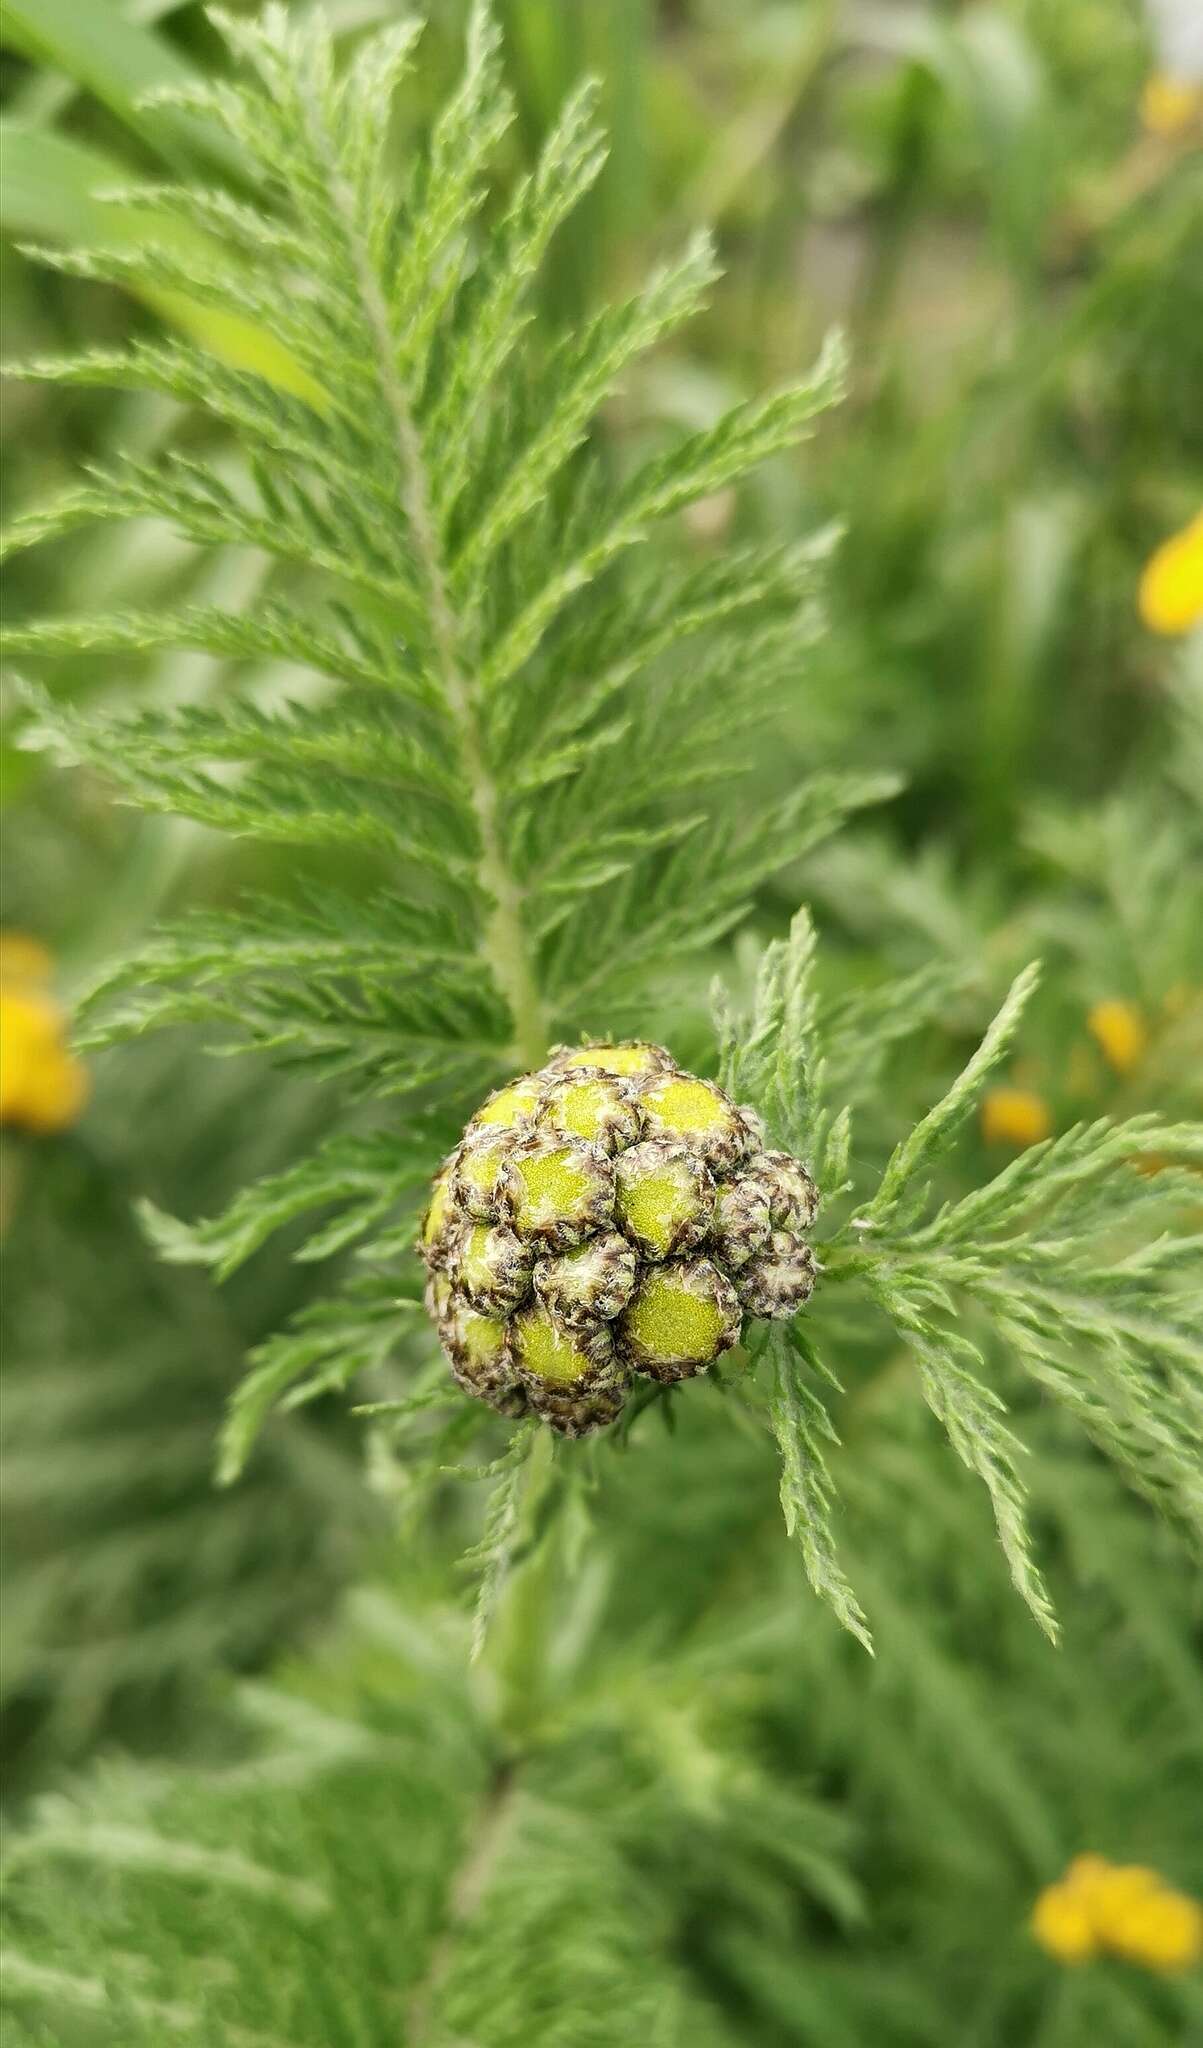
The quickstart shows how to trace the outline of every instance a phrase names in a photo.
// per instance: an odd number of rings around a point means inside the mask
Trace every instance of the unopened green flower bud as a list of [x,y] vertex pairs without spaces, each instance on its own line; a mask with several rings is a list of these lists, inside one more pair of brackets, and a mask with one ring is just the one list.
[[788,1232],[773,1232],[767,1252],[753,1258],[735,1274],[734,1279],[740,1301],[747,1312],[757,1317],[782,1318],[793,1314],[809,1300],[815,1284],[816,1268],[811,1249]]
[[764,1188],[769,1204],[772,1228],[776,1231],[804,1232],[813,1224],[818,1208],[818,1189],[800,1162],[787,1153],[779,1151],[762,1151],[748,1160],[746,1170]]
[[520,1128],[531,1121],[539,1105],[540,1093],[537,1076],[526,1076],[494,1092],[475,1114],[470,1128],[476,1129],[482,1126],[510,1129]]
[[502,1316],[519,1305],[530,1292],[533,1261],[529,1250],[511,1229],[466,1221],[450,1247],[449,1270],[454,1286],[474,1308],[486,1314]]
[[706,1165],[685,1144],[657,1137],[632,1146],[615,1161],[616,1192],[615,1215],[620,1228],[646,1259],[663,1260],[700,1244],[711,1224],[714,1201],[714,1186]]
[[712,1240],[715,1251],[727,1271],[734,1272],[754,1256],[767,1250],[772,1228],[768,1190],[758,1178],[750,1174],[719,1186],[716,1196]]
[[616,1318],[629,1300],[636,1283],[639,1265],[637,1251],[620,1233],[603,1233],[568,1251],[537,1261],[534,1272],[534,1291],[557,1322],[569,1330]]
[[472,1308],[464,1299],[453,1296],[440,1322],[440,1338],[457,1382],[470,1393],[487,1402],[499,1412],[512,1417],[523,1414],[527,1407],[527,1395],[513,1367],[510,1324],[503,1318],[485,1315]]
[[674,1062],[664,1048],[643,1041],[628,1041],[617,1043],[600,1042],[577,1047],[556,1049],[543,1073],[561,1073],[589,1069],[620,1076],[635,1076],[659,1072],[675,1071]]
[[569,1072],[549,1083],[539,1115],[539,1129],[571,1135],[598,1145],[610,1155],[632,1144],[640,1135],[641,1121],[637,1093],[630,1082],[619,1076],[584,1069]]
[[680,1073],[657,1075],[644,1084],[640,1099],[648,1136],[660,1136],[687,1142],[698,1156],[719,1170],[731,1169],[747,1152],[750,1140],[734,1104],[716,1084]]
[[600,1321],[585,1329],[565,1329],[542,1303],[535,1303],[513,1319],[513,1358],[531,1408],[563,1435],[579,1436],[615,1418],[624,1404],[627,1376],[617,1358],[610,1328]]
[[737,1341],[743,1317],[733,1285],[709,1259],[681,1259],[645,1269],[633,1299],[619,1320],[619,1347],[635,1368],[658,1380],[670,1382],[696,1374]]
[[509,1154],[500,1183],[503,1207],[519,1237],[540,1249],[567,1249],[609,1224],[613,1214],[615,1191],[613,1168],[601,1149],[582,1140],[539,1131],[520,1141]]
[[499,1184],[512,1140],[506,1131],[492,1128],[468,1132],[456,1156],[451,1176],[451,1194],[463,1213],[479,1221],[498,1222],[501,1216]]
[[561,1391],[543,1390],[526,1392],[529,1408],[559,1434],[574,1438],[590,1434],[616,1421],[625,1406],[629,1385],[629,1375],[615,1362],[605,1373],[588,1386]]

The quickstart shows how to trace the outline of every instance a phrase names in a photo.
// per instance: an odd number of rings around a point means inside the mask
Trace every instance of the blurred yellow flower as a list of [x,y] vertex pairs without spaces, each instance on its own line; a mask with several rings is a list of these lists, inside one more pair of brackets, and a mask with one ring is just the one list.
[[1061,1879],[1038,1895],[1030,1924],[1036,1940],[1059,1961],[1076,1965],[1105,1952],[1153,1970],[1174,1971],[1188,1967],[1203,1958],[1203,1910],[1190,1898],[1168,1886],[1156,1871],[1143,1866],[1115,1866],[1100,1856],[1086,1855],[1074,1859]]
[[86,1070],[65,1048],[63,1013],[46,986],[51,970],[51,958],[36,940],[16,932],[0,934],[0,1122],[42,1135],[67,1128],[79,1114],[88,1096]]
[[1110,1939],[1117,1954],[1150,1969],[1171,1972],[1191,1967],[1203,1957],[1203,1912],[1193,1900],[1166,1887],[1159,1886],[1138,1902],[1134,1902]]
[[1010,1086],[1001,1086],[986,1092],[981,1109],[981,1129],[985,1144],[1008,1145],[1022,1149],[1048,1138],[1052,1130],[1052,1116],[1048,1105],[1042,1096],[1032,1090]]
[[1142,1012],[1136,1003],[1121,999],[1104,999],[1093,1006],[1086,1019],[1088,1029],[1113,1069],[1121,1075],[1129,1074],[1139,1063],[1147,1050],[1149,1033]]
[[1038,1897],[1032,1915],[1031,1924],[1033,1935],[1044,1949],[1062,1963],[1076,1965],[1091,1959],[1099,1953],[1099,1947],[1092,1917],[1086,1900],[1069,1885],[1063,1883],[1047,1887]]
[[1190,131],[1196,123],[1203,120],[1203,85],[1158,70],[1151,74],[1143,88],[1140,101],[1140,117],[1147,131],[1163,140],[1175,140]]
[[1203,511],[1186,526],[1166,540],[1149,559],[1141,576],[1138,597],[1140,614],[1146,627],[1154,633],[1171,636],[1186,633],[1203,620]]

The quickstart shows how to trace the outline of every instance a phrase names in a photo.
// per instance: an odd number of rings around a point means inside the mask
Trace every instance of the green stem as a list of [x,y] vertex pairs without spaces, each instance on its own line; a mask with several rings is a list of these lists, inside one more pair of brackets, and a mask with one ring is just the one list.
[[438,2004],[454,1965],[459,1939],[482,1905],[499,1864],[513,1816],[515,1791],[513,1768],[503,1763],[494,1773],[465,1844],[462,1858],[452,1875],[447,1892],[444,1924],[432,1947],[426,1972],[410,1995],[408,2015],[407,2048],[424,2048],[438,2023]]
[[317,110],[311,109],[312,136],[326,166],[332,198],[342,223],[355,280],[375,347],[377,379],[392,424],[401,480],[402,505],[427,588],[432,639],[444,693],[457,734],[468,783],[468,795],[480,839],[478,881],[494,906],[482,935],[481,952],[512,1014],[515,1058],[524,1066],[537,1067],[546,1055],[548,1029],[526,938],[522,889],[508,862],[500,823],[498,789],[488,764],[476,699],[460,663],[461,629],[452,605],[444,570],[421,434],[396,363],[397,351],[385,297],[358,222],[354,197],[343,176]]
[[546,1687],[548,1634],[558,1558],[552,1531],[538,1533],[541,1509],[552,1479],[554,1444],[550,1431],[541,1427],[535,1434],[527,1466],[520,1512],[519,1545],[529,1544],[508,1577],[490,1630],[489,1657],[498,1685],[497,1723],[505,1743],[515,1751],[527,1747],[544,1714]]
[[487,1664],[498,1686],[493,1720],[497,1739],[495,1764],[447,1889],[444,1921],[431,1949],[426,1971],[410,1996],[407,2039],[411,2048],[423,2048],[438,2037],[438,2009],[463,1933],[481,1907],[501,1861],[521,1794],[523,1764],[535,1747],[544,1705],[548,1630],[556,1553],[546,1531],[538,1535],[547,1488],[552,1484],[554,1446],[549,1430],[537,1430],[523,1471],[515,1543],[520,1559],[506,1579],[488,1636]]

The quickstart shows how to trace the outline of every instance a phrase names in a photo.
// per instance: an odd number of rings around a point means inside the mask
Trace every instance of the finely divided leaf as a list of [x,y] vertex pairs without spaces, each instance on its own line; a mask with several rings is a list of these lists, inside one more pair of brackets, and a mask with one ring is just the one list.
[[831,1523],[832,1486],[823,1444],[838,1441],[822,1398],[812,1381],[823,1373],[808,1336],[795,1325],[787,1331],[772,1330],[766,1349],[774,1379],[768,1417],[782,1457],[781,1499],[788,1533],[798,1541],[809,1583],[841,1622],[871,1653],[873,1645],[865,1617],[839,1563]]

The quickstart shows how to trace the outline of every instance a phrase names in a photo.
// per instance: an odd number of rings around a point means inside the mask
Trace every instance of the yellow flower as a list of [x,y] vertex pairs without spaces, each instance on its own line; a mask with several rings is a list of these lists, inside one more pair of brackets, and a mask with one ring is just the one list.
[[1192,1899],[1168,1886],[1156,1871],[1143,1866],[1117,1866],[1094,1854],[1076,1857],[1060,1881],[1046,1888],[1037,1899],[1030,1924],[1036,1939],[1057,1961],[1078,1964],[1100,1954],[1110,1954],[1153,1970],[1172,1971],[1188,1967],[1203,1958],[1203,1911]]
[[1095,1924],[1102,1944],[1112,1952],[1149,1968],[1168,1970],[1182,1968],[1199,1959],[1203,1951],[1203,1912],[1191,1899],[1167,1886],[1155,1871],[1139,1866],[1110,1867],[1100,1882],[1093,1903]]
[[1093,1006],[1086,1019],[1088,1029],[1113,1069],[1122,1076],[1129,1073],[1139,1064],[1148,1048],[1148,1031],[1141,1009],[1133,1002],[1121,999],[1104,999]]
[[1095,1921],[1101,1938],[1113,1947],[1121,1941],[1134,1913],[1139,1912],[1161,1887],[1161,1880],[1153,1869],[1140,1865],[1122,1866],[1111,1865],[1103,1859],[1094,1859],[1101,1868],[1086,1881],[1083,1888],[1090,1900]]
[[1111,1945],[1117,1954],[1148,1969],[1169,1972],[1185,1969],[1198,1962],[1203,1955],[1203,1912],[1193,1900],[1166,1887],[1158,1887],[1142,1900],[1132,1904],[1125,1919],[1111,1938]]
[[991,1145],[1007,1145],[1022,1149],[1048,1138],[1052,1130],[1052,1116],[1048,1105],[1042,1096],[1032,1090],[1010,1086],[1001,1086],[986,1092],[981,1109],[981,1128],[984,1142]]
[[1098,1944],[1088,1900],[1067,1882],[1048,1886],[1038,1897],[1032,1914],[1031,1927],[1036,1940],[1057,1960],[1068,1965],[1077,1965],[1093,1958],[1098,1952]]
[[1163,140],[1175,140],[1189,131],[1203,115],[1203,85],[1163,72],[1153,72],[1146,81],[1140,97],[1140,114],[1143,125],[1150,133]]
[[1163,635],[1178,635],[1188,632],[1203,619],[1203,511],[1185,527],[1163,542],[1147,562],[1140,581],[1138,598],[1141,617],[1150,631]]
[[62,1130],[75,1120],[87,1099],[88,1085],[84,1067],[65,1049],[63,1012],[45,987],[52,963],[42,946],[21,933],[0,934],[0,1123],[43,1135]]

